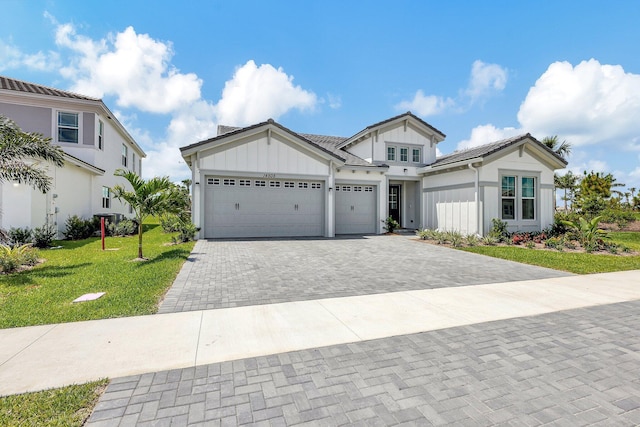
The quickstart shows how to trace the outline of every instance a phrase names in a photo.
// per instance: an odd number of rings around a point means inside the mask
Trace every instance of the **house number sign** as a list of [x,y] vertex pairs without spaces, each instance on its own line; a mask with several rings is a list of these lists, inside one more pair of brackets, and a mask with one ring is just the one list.
[[266,173],[262,176],[265,178],[275,178],[276,176],[276,174],[274,173]]

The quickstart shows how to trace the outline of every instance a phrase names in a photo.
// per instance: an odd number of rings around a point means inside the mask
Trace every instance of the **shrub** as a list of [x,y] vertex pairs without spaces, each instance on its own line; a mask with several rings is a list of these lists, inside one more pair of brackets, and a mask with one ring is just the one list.
[[46,224],[41,227],[38,227],[33,230],[33,246],[37,248],[46,248],[50,246],[52,242],[57,236],[57,231],[52,225]]
[[621,228],[625,227],[629,222],[635,221],[635,216],[633,212],[628,210],[611,208],[608,208],[603,211],[601,215],[602,217],[601,221],[605,223],[615,223]]
[[489,235],[497,239],[498,241],[507,242],[509,241],[510,234],[508,231],[508,226],[506,222],[501,220],[497,218],[492,218],[492,228]]
[[171,233],[178,232],[180,228],[180,223],[183,222],[179,216],[175,214],[166,214],[159,218],[160,225],[165,233]]
[[602,216],[598,216],[588,221],[583,217],[579,217],[579,222],[575,222],[565,221],[566,225],[571,228],[572,232],[575,233],[577,239],[586,252],[591,252],[603,246],[603,238],[607,237],[606,232],[598,228]]
[[175,244],[181,242],[186,242],[194,240],[195,235],[200,229],[193,223],[191,221],[180,224],[180,227],[178,231],[178,235],[172,238]]
[[38,260],[38,254],[36,249],[32,248],[31,244],[26,244],[12,247],[7,245],[0,245],[0,270],[4,273],[11,273],[17,270],[20,266],[25,265],[31,266],[36,264]]
[[12,246],[21,246],[32,242],[33,233],[31,229],[27,227],[23,228],[15,228],[11,227],[8,233],[10,242]]
[[108,223],[106,231],[108,235],[113,236],[117,236],[121,237],[134,235],[137,231],[137,224],[133,221],[124,219],[117,223]]
[[437,231],[434,231],[434,240],[436,240],[437,244],[445,244],[448,242],[448,238],[449,236],[447,232],[439,231],[435,230]]
[[489,234],[490,235],[483,236],[481,240],[484,245],[491,246],[495,246],[499,241],[497,238]]
[[400,225],[393,217],[389,216],[386,220],[383,221],[384,225],[384,229],[389,233],[393,233],[394,231],[400,227]]
[[459,232],[455,231],[450,231],[446,233],[447,235],[447,240],[451,243],[453,247],[461,247],[463,243],[464,239],[463,235]]
[[65,223],[66,228],[63,234],[67,240],[81,240],[92,236],[94,232],[98,230],[99,220],[98,218],[92,219],[84,219],[74,215],[69,217]]
[[546,248],[555,249],[561,252],[564,248],[564,239],[560,237],[551,237],[544,241],[544,244]]
[[511,239],[511,243],[516,244],[514,245],[519,245],[523,243],[526,243],[532,240],[531,235],[528,233],[514,233]]
[[535,243],[534,241],[527,241],[525,245],[526,247],[530,249],[534,249],[536,244]]
[[467,235],[465,239],[468,246],[473,247],[473,246],[477,246],[480,240],[478,236],[474,234],[469,234],[471,235]]

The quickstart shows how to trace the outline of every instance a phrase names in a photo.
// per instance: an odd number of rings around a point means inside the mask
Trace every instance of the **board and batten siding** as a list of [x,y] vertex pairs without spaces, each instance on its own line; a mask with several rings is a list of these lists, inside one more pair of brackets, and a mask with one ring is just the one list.
[[304,175],[316,175],[327,176],[329,172],[328,161],[314,155],[308,151],[304,152],[293,143],[280,138],[277,134],[272,134],[269,141],[266,134],[255,139],[233,143],[232,147],[221,146],[217,149],[214,147],[201,153],[200,162],[200,169],[214,171],[228,171]]

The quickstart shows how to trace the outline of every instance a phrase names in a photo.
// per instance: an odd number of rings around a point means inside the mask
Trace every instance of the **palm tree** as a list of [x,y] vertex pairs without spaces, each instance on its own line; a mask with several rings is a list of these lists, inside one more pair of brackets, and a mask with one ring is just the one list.
[[45,138],[41,134],[24,132],[18,126],[15,122],[5,116],[0,116],[0,183],[7,181],[14,181],[28,184],[44,193],[48,192],[51,187],[51,177],[47,175],[47,170],[38,164],[37,160],[52,162],[55,166],[62,167],[64,163],[64,152],[58,147],[51,145],[50,138]]
[[[573,199],[573,195],[578,185],[579,176],[575,175],[569,170],[566,174],[562,175],[554,174],[554,183],[557,188],[564,190],[564,196],[561,198],[564,202],[564,210],[567,211],[567,202]],[[569,196],[567,196],[567,190],[569,190]]]
[[142,243],[143,241],[142,225],[145,218],[151,215],[158,215],[175,210],[178,205],[174,200],[175,194],[173,190],[174,184],[172,184],[168,177],[155,177],[148,180],[144,180],[134,172],[117,169],[113,175],[125,178],[131,185],[132,191],[126,190],[123,186],[118,184],[111,189],[115,198],[129,204],[134,212],[135,218],[138,223],[138,259],[144,259]]
[[[39,166],[38,161],[49,161],[61,168],[64,164],[64,154],[60,148],[50,145],[50,138],[45,138],[40,134],[23,132],[15,122],[8,118],[0,115],[0,184],[7,181],[14,181],[18,183],[26,183],[44,193],[48,192],[51,187],[51,177],[47,175],[47,170]],[[8,236],[6,231],[0,228],[0,241],[8,241]]]
[[564,159],[570,155],[572,148],[572,144],[566,140],[560,141],[558,135],[548,136],[542,139],[542,143],[553,151],[558,155]]

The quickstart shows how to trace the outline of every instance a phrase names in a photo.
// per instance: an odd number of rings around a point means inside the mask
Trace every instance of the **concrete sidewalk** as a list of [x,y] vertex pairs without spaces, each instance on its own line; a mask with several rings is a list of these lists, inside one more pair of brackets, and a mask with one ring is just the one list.
[[108,377],[112,378],[306,349],[486,322],[640,299],[640,270],[632,271],[450,288],[444,288],[222,309],[102,320],[0,330],[0,395],[39,390]]

